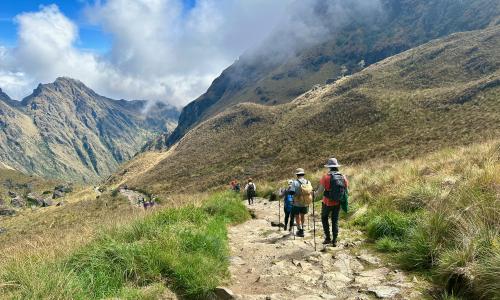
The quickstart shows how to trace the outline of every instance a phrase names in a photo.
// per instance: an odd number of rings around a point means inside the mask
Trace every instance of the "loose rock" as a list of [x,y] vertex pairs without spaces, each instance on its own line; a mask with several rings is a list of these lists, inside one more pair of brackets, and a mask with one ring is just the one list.
[[4,207],[0,207],[0,216],[11,216],[15,214],[15,210],[8,208]]
[[381,298],[392,298],[399,294],[400,290],[399,288],[387,286],[375,286],[377,287],[372,287],[367,290],[375,295],[376,297]]
[[11,205],[17,208],[25,207],[27,203],[26,202],[24,198],[20,196],[17,196],[11,200]]
[[216,299],[223,300],[230,300],[235,299],[234,293],[229,289],[224,287],[217,287],[214,292]]

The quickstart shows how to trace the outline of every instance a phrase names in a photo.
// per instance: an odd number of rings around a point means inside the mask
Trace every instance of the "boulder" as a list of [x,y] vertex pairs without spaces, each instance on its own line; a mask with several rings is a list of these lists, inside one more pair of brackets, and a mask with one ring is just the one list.
[[38,195],[33,193],[29,193],[26,197],[28,203],[39,206],[43,206],[44,202],[44,199],[39,196]]
[[19,196],[17,196],[11,200],[11,205],[17,208],[25,207],[27,203],[26,204],[26,200],[23,197]]
[[43,205],[41,206],[45,207],[48,207],[53,205],[53,201],[49,198],[45,198],[47,199],[43,199]]
[[5,201],[4,200],[0,198],[0,206],[4,206],[5,205]]
[[15,214],[15,210],[5,207],[0,207],[0,216],[11,216]]
[[72,192],[73,189],[72,188],[70,185],[59,185],[54,188],[54,191],[59,191],[64,193],[68,193]]
[[58,190],[54,190],[52,197],[52,199],[56,199],[61,198],[65,196],[65,192]]
[[392,299],[397,295],[400,293],[400,289],[395,287],[387,286],[376,286],[368,288],[368,292],[374,293],[377,298],[388,298]]
[[15,192],[9,191],[8,193],[9,197],[13,198],[17,197],[17,194]]
[[214,290],[214,294],[216,298],[216,299],[223,300],[230,300],[235,299],[235,295],[234,294],[230,289],[223,287],[218,287]]

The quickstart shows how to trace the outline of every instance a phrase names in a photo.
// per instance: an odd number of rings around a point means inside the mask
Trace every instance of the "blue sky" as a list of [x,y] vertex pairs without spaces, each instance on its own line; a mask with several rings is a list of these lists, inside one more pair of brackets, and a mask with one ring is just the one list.
[[287,4],[295,0],[76,0],[72,1],[28,0],[0,0],[0,88],[14,99],[23,99],[40,83],[52,82],[58,77],[64,76],[78,79],[102,95],[118,99],[141,99],[165,101],[178,106],[182,106],[198,97],[222,71],[234,62],[245,51],[258,45],[267,37],[285,13]]
[[[111,47],[110,36],[105,33],[98,27],[90,24],[86,19],[84,15],[84,11],[85,7],[94,3],[94,1],[78,0],[57,1],[53,0],[0,0],[0,45],[11,47],[15,46],[17,37],[17,27],[15,21],[15,16],[22,13],[37,11],[42,6],[56,4],[61,12],[76,23],[79,28],[79,37],[76,46],[83,49],[91,50],[103,53]],[[185,12],[191,10],[196,4],[196,0],[182,0],[184,5]]]

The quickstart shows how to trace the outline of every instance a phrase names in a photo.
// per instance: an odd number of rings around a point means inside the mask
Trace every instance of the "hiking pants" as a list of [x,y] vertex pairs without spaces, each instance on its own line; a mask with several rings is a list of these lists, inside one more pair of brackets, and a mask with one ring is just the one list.
[[294,219],[292,214],[291,213],[291,208],[288,212],[286,209],[284,210],[285,216],[284,222],[285,228],[286,230],[289,219],[290,221],[290,228],[292,227],[294,223]]
[[248,204],[253,204],[254,200],[254,197],[252,196],[248,196]]
[[329,218],[331,215],[332,223],[332,231],[333,235],[332,237],[333,241],[336,241],[337,239],[339,227],[338,226],[339,217],[340,209],[340,205],[332,206],[326,206],[323,202],[322,207],[321,218],[324,232],[326,240],[330,238]]

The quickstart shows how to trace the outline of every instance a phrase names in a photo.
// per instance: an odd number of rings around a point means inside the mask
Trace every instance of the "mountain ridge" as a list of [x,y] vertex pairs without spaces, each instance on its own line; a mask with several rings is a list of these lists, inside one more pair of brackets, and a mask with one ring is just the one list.
[[[373,21],[365,22],[355,19],[342,25],[342,29],[332,29],[332,34],[326,41],[301,50],[297,54],[274,61],[268,57],[269,51],[263,51],[262,47],[272,47],[273,37],[258,50],[265,54],[255,56],[243,55],[239,60],[222,72],[205,93],[185,107],[180,114],[178,126],[167,139],[166,146],[171,146],[178,141],[192,128],[202,121],[220,112],[231,105],[243,102],[254,102],[266,105],[273,105],[288,102],[318,84],[333,82],[346,73],[356,73],[366,66],[436,38],[442,37],[454,32],[474,30],[497,24],[500,20],[500,3],[492,0],[477,0],[465,2],[434,0],[419,1],[411,0],[400,1],[392,0],[381,1],[384,13],[373,16]],[[319,0],[316,5],[325,5],[323,1]]]
[[86,181],[93,181],[109,174],[117,168],[119,164],[132,157],[145,142],[160,132],[171,130],[179,114],[177,109],[161,103],[155,103],[150,106],[154,113],[147,112],[148,102],[141,100],[128,101],[122,100],[115,100],[99,95],[80,81],[66,77],[59,77],[53,83],[39,84],[32,94],[19,101],[12,100],[5,94],[3,104],[0,108],[0,148],[3,152],[0,156],[2,162],[22,172],[51,177],[63,177]]
[[[327,157],[336,156],[345,164],[354,164],[370,160],[410,158],[439,149],[492,139],[500,133],[499,105],[498,98],[500,91],[500,58],[497,50],[500,43],[500,25],[482,30],[456,34],[430,42],[379,62],[354,75],[343,78],[332,84],[316,87],[289,103],[273,106],[250,103],[238,104],[198,124],[167,152],[145,153],[127,163],[109,180],[109,184],[124,184],[157,194],[190,190],[201,190],[225,184],[235,177],[242,178],[249,176],[267,181],[293,174],[293,169],[298,166],[313,169],[319,168]],[[144,165],[149,165],[146,172],[141,171]]]

